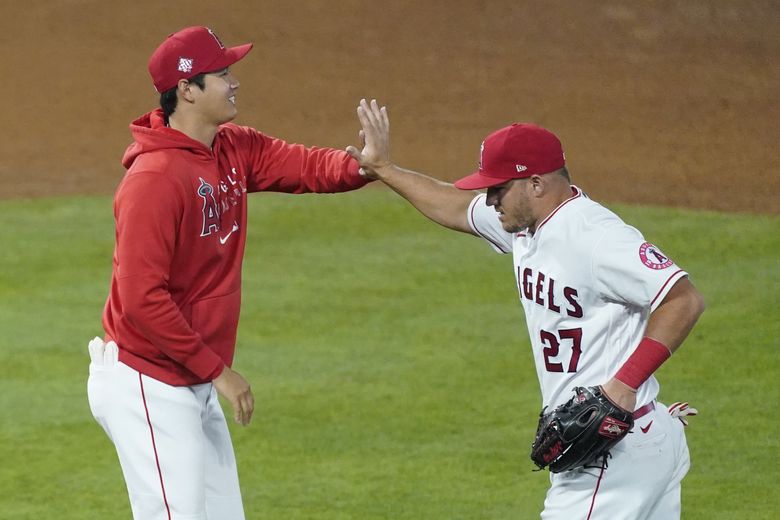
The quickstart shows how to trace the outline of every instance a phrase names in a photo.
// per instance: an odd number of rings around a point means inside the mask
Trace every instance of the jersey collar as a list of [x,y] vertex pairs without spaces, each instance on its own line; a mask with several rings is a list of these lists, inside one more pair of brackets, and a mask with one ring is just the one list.
[[581,189],[574,185],[571,185],[572,195],[571,197],[565,200],[560,204],[546,217],[539,224],[536,228],[534,235],[537,236],[543,226],[558,212],[565,206],[575,200],[586,196]]

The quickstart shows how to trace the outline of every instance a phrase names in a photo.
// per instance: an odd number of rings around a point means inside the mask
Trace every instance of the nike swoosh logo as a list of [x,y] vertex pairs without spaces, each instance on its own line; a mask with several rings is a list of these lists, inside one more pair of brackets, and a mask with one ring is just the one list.
[[239,228],[238,224],[235,221],[230,232],[224,237],[220,237],[219,240],[222,245],[224,245],[232,234],[234,232],[238,230]]
[[652,420],[644,427],[640,427],[642,433],[647,433],[649,430],[653,422]]

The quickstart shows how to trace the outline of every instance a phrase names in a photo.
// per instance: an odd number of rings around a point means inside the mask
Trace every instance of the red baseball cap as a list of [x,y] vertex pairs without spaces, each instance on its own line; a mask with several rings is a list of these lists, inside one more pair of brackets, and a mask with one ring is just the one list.
[[176,86],[180,79],[189,79],[201,73],[217,71],[228,67],[243,58],[252,49],[253,43],[227,48],[210,28],[198,26],[183,29],[168,36],[166,40],[158,46],[150,58],[148,68],[157,92],[162,93]]
[[560,140],[550,131],[531,123],[515,123],[487,135],[482,144],[478,171],[455,182],[455,187],[466,190],[481,189],[502,184],[513,179],[527,178],[533,175],[549,173],[562,168],[565,164],[564,154]]

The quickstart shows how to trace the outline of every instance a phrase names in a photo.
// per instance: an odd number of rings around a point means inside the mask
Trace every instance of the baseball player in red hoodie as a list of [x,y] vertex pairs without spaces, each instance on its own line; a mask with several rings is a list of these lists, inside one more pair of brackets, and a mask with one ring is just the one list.
[[254,398],[248,381],[232,368],[241,296],[241,267],[245,248],[248,192],[327,193],[354,190],[368,181],[358,173],[358,163],[343,151],[290,144],[252,129],[229,123],[237,115],[236,100],[239,84],[230,67],[251,51],[252,43],[229,48],[207,27],[189,27],[169,36],[152,54],[148,67],[162,106],[131,123],[134,140],[122,159],[127,171],[116,192],[114,206],[116,237],[110,292],[103,315],[104,337],[90,341],[89,403],[93,414],[116,447],[128,491],[134,519],[244,519],[244,514],[233,448],[217,393],[230,402],[236,422],[246,426],[253,416]]

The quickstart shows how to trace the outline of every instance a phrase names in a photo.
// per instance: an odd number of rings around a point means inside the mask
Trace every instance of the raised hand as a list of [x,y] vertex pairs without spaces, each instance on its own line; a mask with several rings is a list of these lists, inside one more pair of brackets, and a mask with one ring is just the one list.
[[369,103],[362,98],[356,112],[362,128],[359,133],[362,150],[358,150],[355,146],[347,146],[346,151],[360,164],[362,173],[375,178],[374,171],[380,168],[391,165],[390,154],[389,120],[386,107],[380,107],[375,99]]

